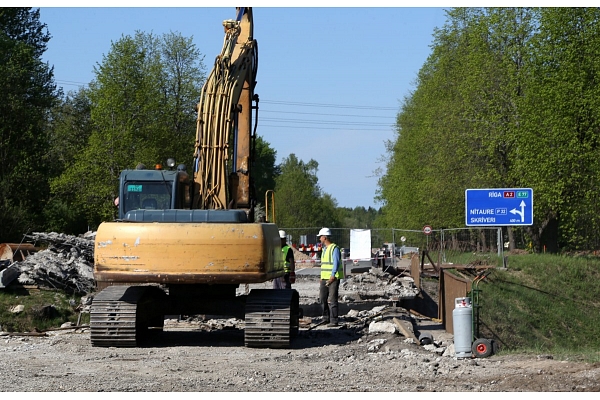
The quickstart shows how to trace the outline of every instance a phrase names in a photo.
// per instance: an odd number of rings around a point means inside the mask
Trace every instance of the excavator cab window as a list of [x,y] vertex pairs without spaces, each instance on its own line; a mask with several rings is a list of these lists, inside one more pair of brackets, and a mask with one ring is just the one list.
[[124,186],[125,195],[124,196],[124,209],[123,214],[126,214],[128,211],[140,209],[169,209],[173,208],[171,202],[172,182],[166,181],[150,181],[136,182],[128,181]]

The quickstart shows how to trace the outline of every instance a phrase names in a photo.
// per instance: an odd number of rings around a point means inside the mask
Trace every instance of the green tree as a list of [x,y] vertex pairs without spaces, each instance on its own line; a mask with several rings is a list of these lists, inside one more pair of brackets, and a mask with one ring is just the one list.
[[534,190],[535,201],[534,216],[536,223],[529,231],[537,250],[541,251],[544,246],[549,251],[584,248],[597,245],[589,239],[595,238],[600,227],[598,188],[600,180],[600,8],[544,8],[540,10],[540,22],[539,31],[531,41],[531,62],[526,65],[529,83],[522,104],[527,116],[522,120],[522,133],[518,139],[519,149],[523,157],[518,170],[523,182],[530,183]]
[[[68,93],[52,111],[51,115],[49,153],[52,169],[50,178],[55,179],[74,164],[79,154],[86,149],[89,138],[92,132],[91,113],[91,103],[87,89],[81,88],[77,91]],[[60,196],[52,195],[44,211],[46,230],[74,234],[78,234],[87,229],[87,221],[81,208],[69,206],[75,203],[76,197],[74,192],[63,192]]]
[[523,93],[523,65],[529,40],[534,29],[534,13],[531,9],[456,8],[448,11],[447,23],[435,32],[432,53],[418,74],[415,91],[405,99],[397,120],[398,137],[388,146],[389,160],[386,174],[380,179],[379,198],[385,203],[377,225],[401,226],[411,229],[419,229],[426,223],[436,227],[459,226],[464,224],[464,193],[466,188],[500,187],[513,187],[519,179],[514,171],[514,164],[518,159],[515,143],[519,133],[520,110],[516,108]]
[[149,165],[162,163],[171,156],[180,163],[187,160],[191,163],[195,133],[195,118],[194,109],[205,75],[202,57],[190,40],[175,33],[166,34],[159,38],[152,34],[137,32],[134,36],[124,36],[112,45],[110,51],[95,69],[96,79],[90,85],[88,94],[91,104],[91,117],[92,131],[84,151],[77,155],[75,161],[53,184],[54,193],[63,197],[74,196],[72,205],[84,211],[88,224],[94,227],[104,220],[109,220],[115,216],[114,200],[118,195],[118,179],[121,170],[134,167],[139,162]]
[[276,163],[276,151],[260,136],[256,136],[255,152],[255,156],[253,176],[254,184],[256,192],[257,203],[264,204],[265,194],[267,190],[274,190],[276,177],[280,175],[280,170]]
[[307,163],[300,160],[293,153],[283,159],[280,166],[281,174],[276,177],[275,196],[275,203],[276,223],[280,226],[289,228],[326,226],[331,227],[340,227],[339,222],[336,217],[337,202],[329,194],[323,193],[318,183],[318,162],[312,159]]
[[378,213],[377,209],[370,207],[367,209],[362,206],[358,206],[352,209],[348,207],[340,207],[337,209],[338,217],[341,223],[341,227],[346,228],[367,229],[374,228],[374,222]]
[[464,162],[465,146],[463,142],[469,131],[468,122],[461,116],[465,115],[463,94],[457,89],[465,78],[461,73],[463,60],[460,44],[464,39],[469,14],[462,8],[446,27],[436,33],[433,51],[417,76],[416,89],[405,98],[397,118],[397,139],[387,144],[388,158],[387,172],[379,180],[378,199],[383,203],[382,212],[375,223],[379,227],[402,227],[408,229],[419,229],[426,223],[437,227],[451,225],[460,221],[460,188],[463,184],[464,172],[468,167]]
[[49,197],[49,187],[47,181],[49,164],[48,155],[48,114],[60,94],[56,89],[53,77],[53,69],[41,60],[42,56],[51,37],[45,24],[40,23],[39,11],[28,8],[0,8],[0,102],[0,206],[2,210],[0,214],[0,242],[18,240],[28,229],[33,230],[43,227],[42,211]]
[[196,128],[196,117],[195,106],[199,99],[200,89],[206,77],[206,69],[204,63],[204,57],[193,43],[192,37],[184,37],[177,33],[171,32],[162,36],[159,40],[158,47],[161,53],[160,61],[161,69],[158,74],[160,78],[160,91],[162,95],[161,104],[158,111],[164,120],[166,140],[162,143],[166,146],[160,159],[164,160],[170,156],[187,164],[192,163],[193,153],[193,146]]
[[[426,222],[437,227],[462,225],[464,218],[464,190],[468,188],[505,187],[530,187],[535,190],[534,226],[518,229],[525,231],[537,251],[597,247],[597,232],[600,228],[600,201],[596,191],[599,184],[600,102],[599,74],[600,56],[600,8],[457,8],[449,10],[446,24],[435,32],[432,53],[418,75],[415,90],[405,99],[397,118],[398,136],[388,147],[389,155],[386,173],[380,180],[378,195],[384,206],[377,224],[417,228]],[[509,226],[508,235],[512,247],[515,239]]]

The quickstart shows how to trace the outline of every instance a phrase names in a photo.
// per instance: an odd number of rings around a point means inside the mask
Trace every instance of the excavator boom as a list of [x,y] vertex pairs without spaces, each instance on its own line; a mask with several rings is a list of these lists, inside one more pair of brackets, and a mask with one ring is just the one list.
[[204,209],[221,209],[240,208],[249,210],[250,215],[253,204],[250,175],[253,143],[252,126],[252,101],[259,98],[253,94],[256,81],[258,54],[257,43],[253,36],[252,8],[237,8],[237,19],[224,21],[225,37],[221,52],[216,58],[214,66],[202,89],[198,109],[197,130],[194,155],[194,185],[193,208]]

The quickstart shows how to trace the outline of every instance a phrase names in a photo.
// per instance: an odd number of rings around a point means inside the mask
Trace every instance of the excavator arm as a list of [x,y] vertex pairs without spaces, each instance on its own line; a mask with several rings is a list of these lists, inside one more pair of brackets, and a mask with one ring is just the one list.
[[253,36],[252,8],[236,8],[237,16],[235,20],[224,20],[225,37],[221,52],[216,58],[214,66],[202,89],[198,107],[197,130],[194,154],[194,184],[192,209],[246,209],[251,217],[255,200],[250,177],[253,146],[255,136],[252,131],[252,110],[259,107],[253,107],[252,102],[258,102],[258,96],[254,95],[258,61],[257,43]]

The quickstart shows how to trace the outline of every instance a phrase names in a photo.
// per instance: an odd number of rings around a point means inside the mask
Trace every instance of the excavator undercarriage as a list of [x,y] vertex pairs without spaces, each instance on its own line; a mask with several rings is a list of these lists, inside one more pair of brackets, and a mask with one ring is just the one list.
[[[206,288],[196,286],[178,288],[179,294],[167,295],[161,288],[154,286],[135,286],[115,285],[106,288],[96,296],[92,304],[90,318],[92,345],[102,347],[136,347],[152,337],[152,333],[162,330],[164,325],[164,315],[176,315],[180,313],[185,315],[210,314],[234,316],[245,320],[244,342],[247,347],[276,348],[289,348],[293,337],[297,335],[299,327],[300,310],[298,306],[299,296],[297,290],[279,290],[263,289],[253,290],[247,295],[226,298],[212,295],[201,290]],[[190,293],[199,291],[205,296],[195,296]],[[218,285],[211,289],[224,289]],[[188,292],[183,297],[181,292]]]

